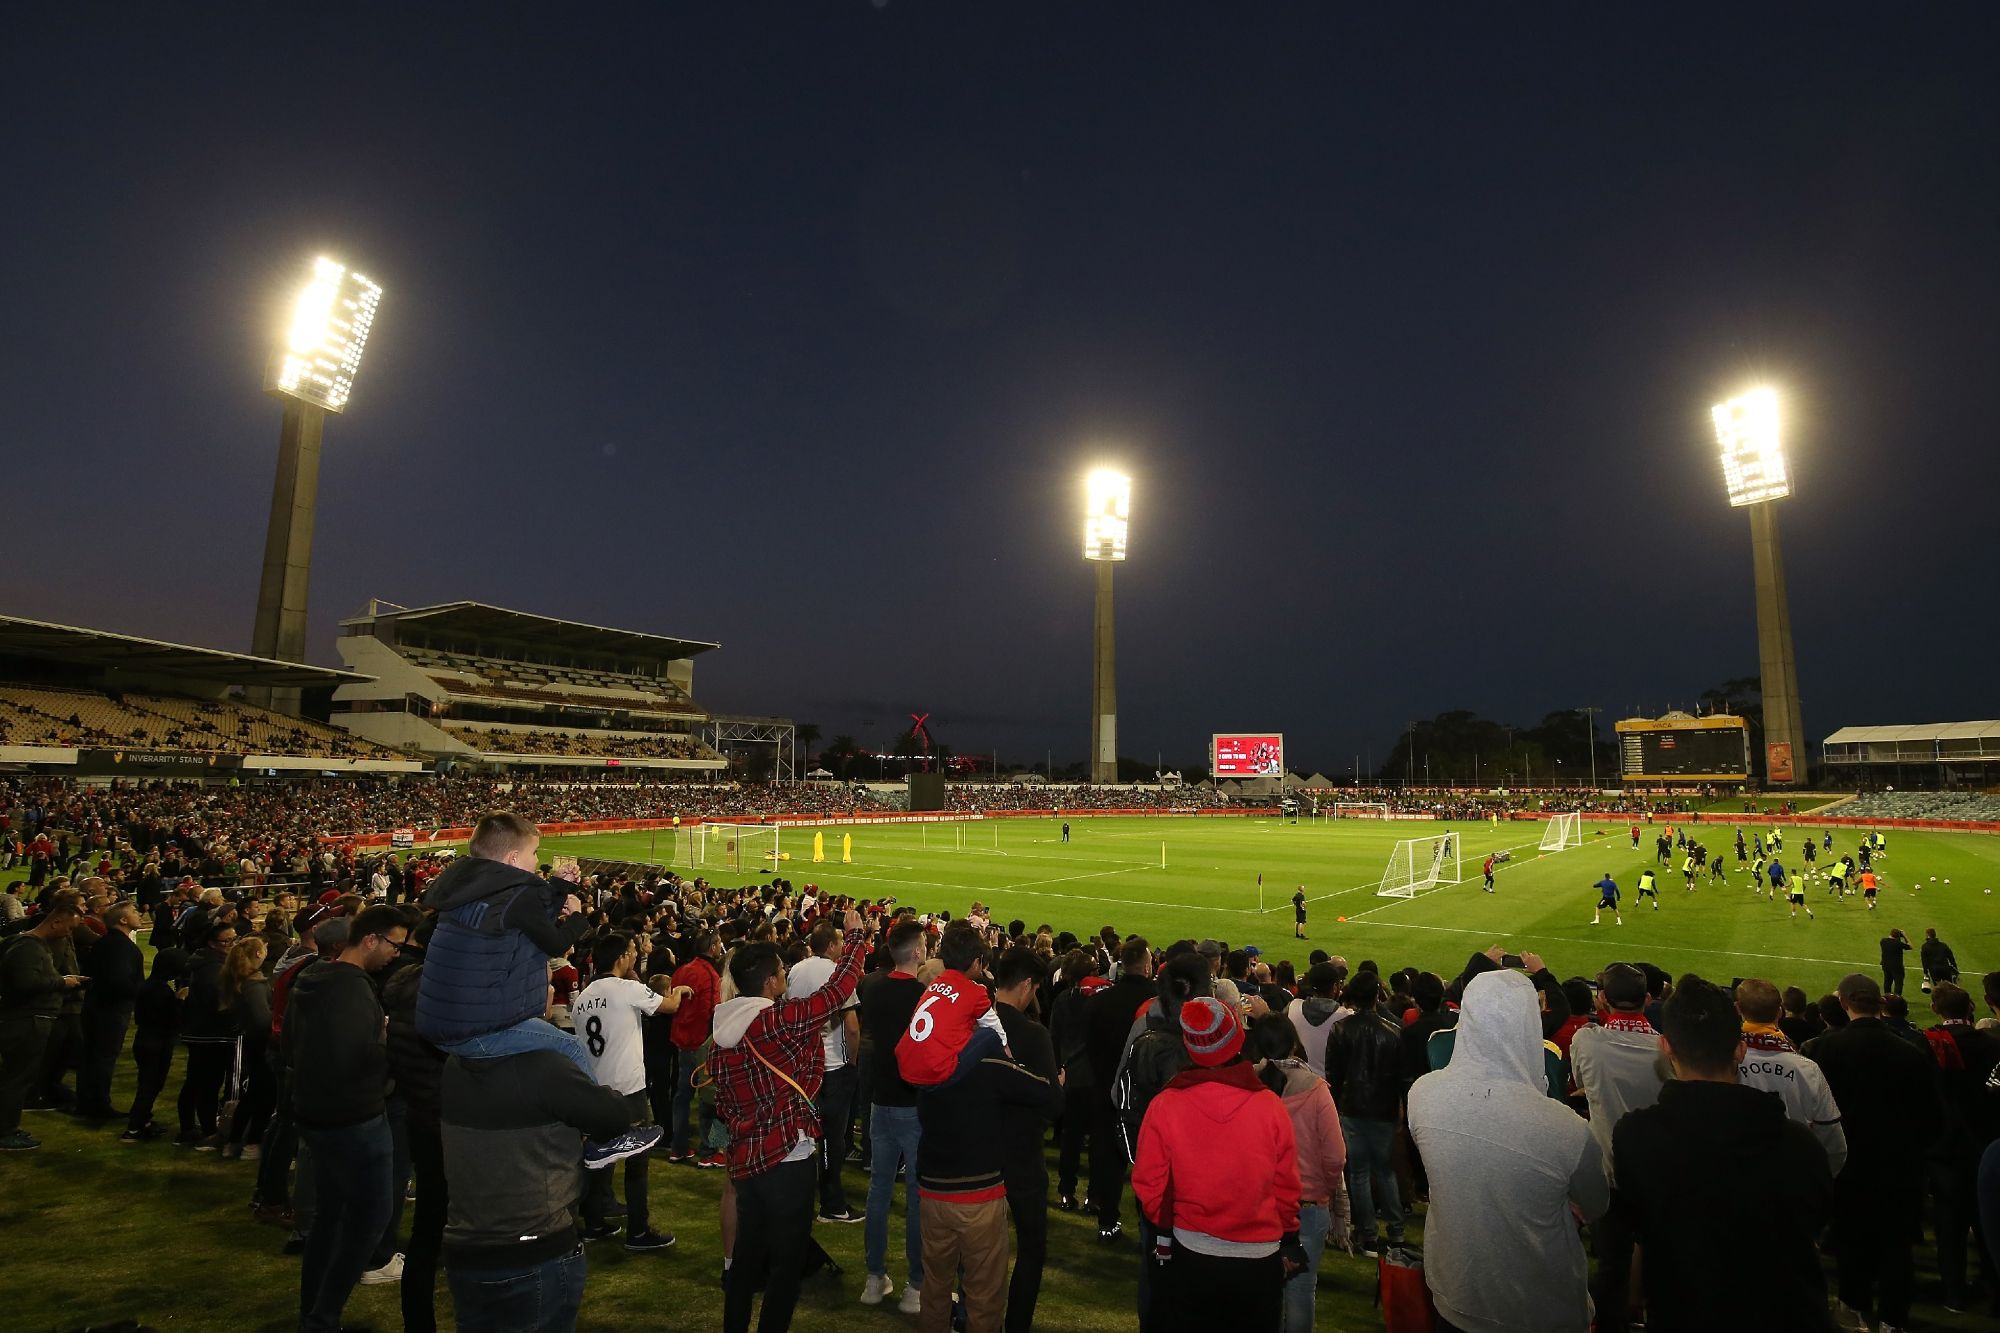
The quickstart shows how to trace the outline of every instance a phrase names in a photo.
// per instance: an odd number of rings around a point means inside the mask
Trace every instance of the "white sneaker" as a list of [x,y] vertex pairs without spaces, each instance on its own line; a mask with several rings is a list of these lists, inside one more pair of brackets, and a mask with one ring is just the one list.
[[1867,1317],[1836,1298],[1831,1302],[1832,1320],[1834,1327],[1846,1333],[1864,1333],[1872,1327]]
[[894,1291],[893,1282],[886,1275],[868,1274],[859,1302],[872,1306],[878,1305]]
[[399,1283],[404,1271],[404,1255],[399,1252],[380,1268],[363,1272],[359,1278],[361,1285],[381,1285]]
[[905,1287],[903,1294],[899,1301],[898,1308],[902,1313],[914,1315],[920,1313],[922,1308],[922,1291],[920,1286],[913,1283]]

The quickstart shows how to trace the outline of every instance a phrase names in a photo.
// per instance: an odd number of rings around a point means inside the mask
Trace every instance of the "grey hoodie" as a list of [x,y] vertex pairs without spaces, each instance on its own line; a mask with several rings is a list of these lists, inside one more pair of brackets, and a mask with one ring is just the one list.
[[1431,1181],[1431,1201],[1425,1227],[1425,1274],[1441,1317],[1466,1332],[1586,1333],[1591,1321],[1587,1258],[1568,1209],[1573,1202],[1588,1221],[1604,1214],[1610,1201],[1602,1154],[1585,1121],[1546,1094],[1540,1013],[1534,985],[1518,971],[1498,970],[1479,976],[1465,987],[1452,1062],[1416,1080],[1409,1093],[1409,1124]]

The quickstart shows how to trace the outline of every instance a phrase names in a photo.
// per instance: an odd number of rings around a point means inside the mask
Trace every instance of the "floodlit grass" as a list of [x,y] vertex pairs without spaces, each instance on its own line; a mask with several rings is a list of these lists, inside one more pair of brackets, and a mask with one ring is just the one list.
[[[1784,908],[1752,897],[1731,858],[1732,886],[1686,894],[1668,873],[1662,910],[1627,911],[1625,927],[1590,927],[1591,883],[1608,869],[1629,892],[1651,844],[1634,853],[1620,825],[1565,853],[1538,855],[1539,824],[1464,825],[1466,882],[1414,900],[1383,900],[1374,893],[1393,841],[1435,832],[1436,824],[1078,816],[1066,847],[1055,821],[1023,820],[828,829],[855,835],[854,865],[810,863],[811,831],[785,831],[783,873],[796,882],[959,913],[976,897],[998,914],[1085,933],[1107,923],[1163,941],[1207,934],[1301,961],[1311,947],[1454,974],[1471,951],[1498,942],[1542,952],[1561,975],[1595,971],[1611,959],[1644,959],[1724,980],[1753,973],[1823,991],[1846,971],[1876,967],[1876,940],[1895,924],[1916,938],[1932,924],[1953,944],[1967,973],[2000,965],[1996,900],[1980,890],[2000,886],[2000,837],[1891,832],[1881,910],[1830,901],[1817,883],[1809,896],[1818,920],[1789,922]],[[255,1167],[160,1145],[121,1147],[115,1129],[90,1129],[53,1114],[29,1114],[26,1125],[48,1145],[39,1153],[0,1158],[0,1226],[10,1238],[3,1328],[70,1329],[132,1317],[166,1329],[281,1330],[295,1323],[297,1264],[278,1253],[283,1233],[253,1224],[246,1207]],[[711,1328],[719,1322],[717,1174],[657,1163],[652,1170],[654,1223],[680,1240],[666,1253],[632,1257],[613,1242],[594,1244],[582,1330]],[[1050,1259],[1036,1327],[1057,1330],[1133,1329],[1134,1248],[1102,1249],[1087,1218],[1052,1213]],[[862,1227],[818,1226],[816,1235],[847,1272],[809,1281],[795,1327],[803,1331],[907,1328],[894,1306],[860,1307]],[[1378,1329],[1372,1264],[1331,1254],[1321,1268],[1320,1330]],[[655,861],[652,834],[550,840],[548,851]],[[1920,1326],[1972,1330],[1983,1321],[1939,1309],[1933,1255],[1919,1251]],[[383,1329],[399,1327],[396,1287],[359,1288],[347,1321]],[[1477,887],[1478,860],[1501,846],[1516,852],[1490,898]],[[1292,941],[1289,893],[1303,881],[1311,898],[1310,941]],[[892,1275],[902,1283],[900,1206],[890,1245]],[[849,1169],[850,1203],[864,1199],[865,1178]],[[1727,855],[1727,824],[1714,824],[1708,839]],[[124,1063],[114,1100],[130,1097],[130,1061]],[[1786,832],[1795,849],[1813,824],[1805,819]],[[440,1283],[437,1306],[449,1328],[450,1300]],[[1267,911],[1258,912],[1256,874],[1263,872]],[[178,1067],[161,1106],[170,1121]],[[706,867],[718,884],[746,878]]]

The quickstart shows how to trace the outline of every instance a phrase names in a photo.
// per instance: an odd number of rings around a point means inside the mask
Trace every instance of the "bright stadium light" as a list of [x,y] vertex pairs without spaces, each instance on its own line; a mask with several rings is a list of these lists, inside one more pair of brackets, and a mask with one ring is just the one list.
[[1084,531],[1084,559],[1092,561],[1123,561],[1126,557],[1131,491],[1131,477],[1115,470],[1102,468],[1091,472],[1086,479],[1086,505]]
[[1730,504],[1736,507],[1759,504],[1788,496],[1791,490],[1781,437],[1778,398],[1772,389],[1760,388],[1713,407],[1713,414]]
[[268,389],[336,413],[345,408],[381,295],[381,286],[332,259],[321,257],[315,260],[308,282],[295,301],[291,323],[285,341],[274,355]]

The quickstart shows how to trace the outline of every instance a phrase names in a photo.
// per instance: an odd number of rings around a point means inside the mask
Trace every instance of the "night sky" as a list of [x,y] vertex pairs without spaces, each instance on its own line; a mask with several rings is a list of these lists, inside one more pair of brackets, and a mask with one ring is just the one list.
[[0,612],[247,650],[280,417],[260,382],[290,294],[318,251],[347,260],[387,289],[348,412],[327,427],[312,594],[314,660],[334,665],[335,624],[375,596],[412,606],[460,598],[723,643],[697,664],[697,696],[712,708],[782,714],[885,745],[915,709],[956,749],[1080,760],[1088,739],[1091,572],[1079,556],[1080,474],[1110,461],[1136,474],[1130,561],[1118,570],[1121,751],[1192,763],[1214,729],[1283,730],[1293,767],[1346,773],[1356,752],[1382,757],[1406,721],[1459,706],[1520,723],[1578,704],[1654,713],[1757,666],[1747,518],[1726,507],[1707,409],[1759,381],[1784,392],[1797,489],[1781,510],[1806,723],[1814,743],[1838,725],[1994,717],[2000,279],[2000,10],[1991,6],[1099,5],[844,0],[809,4],[293,6],[10,6],[0,49],[0,436],[9,573]]

